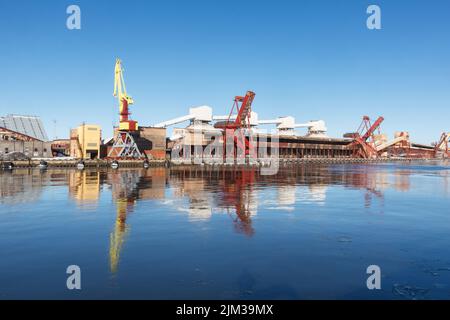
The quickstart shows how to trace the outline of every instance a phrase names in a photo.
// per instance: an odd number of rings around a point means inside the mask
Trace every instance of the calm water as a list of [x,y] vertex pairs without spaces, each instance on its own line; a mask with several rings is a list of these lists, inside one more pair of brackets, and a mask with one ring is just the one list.
[[[450,167],[445,164],[387,164],[383,165],[354,165],[308,166],[282,169],[277,176],[261,176],[255,171],[136,169],[112,171],[24,170],[0,173],[0,299],[21,298],[44,298],[231,299],[421,299],[450,298]],[[373,264],[381,266],[383,290],[371,291],[366,288],[366,267]],[[66,287],[66,267],[74,264],[80,266],[82,274],[82,291],[69,291]]]

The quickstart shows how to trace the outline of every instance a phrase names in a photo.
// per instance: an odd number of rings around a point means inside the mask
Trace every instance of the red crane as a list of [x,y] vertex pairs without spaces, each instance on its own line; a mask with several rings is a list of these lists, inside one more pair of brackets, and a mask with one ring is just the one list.
[[381,115],[372,125],[369,116],[364,116],[362,122],[359,127],[357,133],[354,137],[354,140],[350,146],[354,150],[353,157],[372,158],[377,158],[378,154],[374,144],[374,139],[373,135],[378,128],[378,131],[380,126],[384,119]]
[[[245,131],[245,129],[250,129],[251,106],[255,96],[255,93],[248,90],[245,96],[235,96],[234,103],[227,120],[223,122],[219,122],[215,124],[215,128],[224,129],[224,151],[227,146],[227,141],[234,141],[234,156],[236,156],[240,151],[242,155],[249,156],[247,155],[255,156],[256,150]],[[235,110],[237,114],[235,119],[233,116]]]
[[450,137],[450,133],[443,132],[440,139],[435,146],[435,156],[436,158],[441,157],[446,158],[450,157],[449,144]]

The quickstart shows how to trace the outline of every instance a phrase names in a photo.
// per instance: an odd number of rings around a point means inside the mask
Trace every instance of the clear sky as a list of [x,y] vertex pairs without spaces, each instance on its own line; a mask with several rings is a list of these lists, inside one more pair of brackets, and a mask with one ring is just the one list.
[[[123,59],[128,93],[134,98],[133,117],[142,125],[149,125],[186,114],[190,106],[211,105],[216,115],[228,114],[234,96],[253,90],[256,94],[253,107],[262,120],[291,114],[299,123],[318,118],[326,121],[330,136],[341,137],[343,133],[356,130],[364,114],[371,117],[384,116],[383,132],[392,137],[395,130],[409,131],[414,142],[429,143],[437,140],[443,131],[450,131],[450,0],[402,0],[268,1],[254,0],[126,1],[98,0],[80,1],[48,0],[38,1],[0,0],[0,61],[2,74],[0,86],[0,116],[9,113],[38,115],[42,117],[50,137],[68,138],[70,129],[83,122],[101,124],[106,137],[111,135],[113,123],[117,122],[118,106],[112,95],[115,57]],[[382,12],[382,30],[368,30],[366,26],[366,9],[371,4],[380,5]],[[66,9],[71,3],[81,7],[81,30],[67,30],[66,25]]]

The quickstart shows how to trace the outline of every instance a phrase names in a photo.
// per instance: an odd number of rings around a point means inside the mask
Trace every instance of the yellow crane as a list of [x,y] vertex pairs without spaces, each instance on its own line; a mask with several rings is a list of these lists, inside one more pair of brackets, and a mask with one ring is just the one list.
[[117,97],[119,104],[119,122],[118,131],[113,145],[108,154],[108,158],[114,159],[135,158],[143,158],[143,156],[136,144],[134,136],[139,134],[137,121],[130,120],[130,115],[129,106],[135,103],[134,102],[133,98],[127,94],[123,73],[122,63],[121,59],[117,58],[115,66],[114,85],[114,97]]
[[119,113],[120,117],[119,124],[119,131],[134,131],[138,130],[138,126],[137,122],[129,119],[130,114],[129,107],[130,105],[134,104],[134,100],[127,93],[123,75],[122,63],[119,57],[116,61],[115,70],[114,92],[113,96],[118,98],[119,104]]

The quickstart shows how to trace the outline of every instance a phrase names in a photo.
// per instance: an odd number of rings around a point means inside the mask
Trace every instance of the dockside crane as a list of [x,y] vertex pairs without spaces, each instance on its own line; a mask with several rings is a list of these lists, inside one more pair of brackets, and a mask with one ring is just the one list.
[[[236,96],[234,100],[233,106],[226,121],[218,122],[214,125],[215,128],[224,130],[224,148],[227,148],[227,141],[233,141],[235,155],[239,153],[246,156],[252,156],[254,160],[256,157],[256,147],[251,142],[248,135],[250,131],[251,123],[250,119],[251,117],[251,107],[256,93],[248,90],[245,96]],[[227,155],[225,151],[223,155]]]
[[377,129],[379,130],[380,125],[385,120],[381,116],[372,124],[368,116],[364,116],[362,121],[357,131],[353,137],[353,141],[349,147],[353,149],[353,157],[370,158],[375,158],[379,155],[375,144],[374,134]]
[[134,137],[138,135],[138,125],[137,121],[131,120],[129,106],[135,103],[134,102],[133,98],[127,94],[123,73],[122,63],[120,59],[116,59],[114,82],[114,91],[113,96],[117,97],[119,105],[119,122],[118,131],[114,141],[114,143],[108,155],[108,158],[143,158],[143,157],[135,141]]

